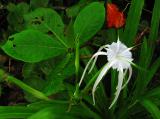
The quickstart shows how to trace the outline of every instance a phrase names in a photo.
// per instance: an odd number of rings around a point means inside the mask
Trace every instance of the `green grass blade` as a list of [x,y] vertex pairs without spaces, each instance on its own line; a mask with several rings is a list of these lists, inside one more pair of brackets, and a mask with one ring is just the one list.
[[140,103],[143,105],[141,106],[145,106],[144,107],[151,115],[154,119],[160,119],[160,111],[158,107],[150,100],[146,99],[142,100]]
[[[140,66],[147,69],[150,64],[152,57],[154,49],[155,43],[156,39],[157,41],[158,30],[159,28],[160,14],[159,6],[160,2],[159,0],[155,0],[152,16],[151,27],[151,29],[149,37],[149,41],[148,43],[146,39],[142,40],[144,41],[142,47],[140,55],[140,59],[139,64]],[[136,85],[137,85],[135,92],[135,96],[137,96],[144,91],[148,84],[152,79],[156,72],[159,67],[160,63],[160,58],[158,58],[155,62],[150,68],[148,73],[141,71],[139,71],[137,80],[136,81]]]
[[149,38],[149,45],[150,49],[149,47],[150,51],[150,54],[148,56],[148,60],[147,58],[148,62],[150,62],[152,57],[155,45],[158,35],[159,26],[160,22],[160,7],[159,9],[160,4],[160,0],[155,0],[154,6],[152,14],[151,26]]
[[160,56],[153,64],[150,68],[147,76],[145,81],[144,86],[146,87],[148,84],[152,79],[155,74],[159,68],[160,66]]
[[[142,70],[138,70],[138,73],[137,78],[135,82],[135,85],[136,87],[134,91],[134,97],[137,98],[139,94],[143,93],[143,88],[144,90],[143,85],[146,80],[144,80],[146,77],[146,72],[145,72]],[[139,60],[138,66],[139,65],[140,67],[144,67],[142,68],[147,69],[146,60],[147,57],[146,56],[148,53],[148,48],[147,39],[145,38],[144,37],[143,42],[141,48]]]
[[145,96],[149,98],[159,98],[160,100],[160,87],[156,87],[156,88],[149,90]]
[[128,15],[126,23],[126,27],[125,27],[123,39],[124,43],[130,46],[132,46],[137,32],[140,19],[144,3],[144,0],[132,0]]

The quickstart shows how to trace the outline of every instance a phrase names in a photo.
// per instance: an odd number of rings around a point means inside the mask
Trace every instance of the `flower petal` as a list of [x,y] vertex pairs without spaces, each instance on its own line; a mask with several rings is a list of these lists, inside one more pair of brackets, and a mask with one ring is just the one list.
[[112,66],[115,62],[116,61],[112,61],[112,62],[107,63],[102,70],[97,78],[95,82],[92,90],[93,104],[95,104],[95,98],[94,94],[98,85],[104,76],[107,72]]
[[115,97],[110,106],[109,105],[109,109],[111,109],[113,105],[114,105],[118,98],[121,91],[123,82],[124,76],[123,70],[121,70],[119,71],[118,80],[118,84],[116,90],[117,88],[116,94],[115,92]]
[[90,73],[95,65],[96,62],[99,55],[106,55],[107,57],[107,53],[105,52],[100,51],[100,52],[95,53],[93,56],[94,58],[95,56],[95,58],[90,69],[88,73]]
[[129,67],[129,76],[126,82],[125,83],[124,85],[123,83],[122,89],[127,85],[131,78],[132,74],[132,67]]
[[[107,53],[105,52],[98,52],[94,54],[89,61],[86,66],[84,70],[80,80],[79,85],[80,86],[84,78],[86,72],[90,64],[94,58],[100,55],[107,55]],[[94,65],[93,64],[93,66],[94,66]],[[91,70],[90,69],[90,71],[91,71]]]
[[[98,58],[98,56],[96,56],[91,67],[89,71],[89,74],[91,72]],[[109,46],[107,45],[103,45],[105,46],[100,47],[98,51],[97,52],[97,53],[101,51],[107,47]],[[106,53],[106,55],[107,55],[107,54]]]

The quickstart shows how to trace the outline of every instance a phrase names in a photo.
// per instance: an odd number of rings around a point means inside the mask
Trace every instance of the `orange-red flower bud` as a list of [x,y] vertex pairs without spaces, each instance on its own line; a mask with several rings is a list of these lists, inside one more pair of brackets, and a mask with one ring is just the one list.
[[109,3],[107,5],[106,13],[107,13],[106,17],[107,21],[107,25],[109,28],[113,27],[118,28],[122,27],[125,23],[125,20],[124,13],[119,11],[119,9],[115,4]]

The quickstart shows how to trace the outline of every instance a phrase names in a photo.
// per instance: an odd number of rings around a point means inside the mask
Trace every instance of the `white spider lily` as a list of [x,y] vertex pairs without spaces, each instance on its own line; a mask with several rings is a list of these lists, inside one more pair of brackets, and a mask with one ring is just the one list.
[[[103,78],[106,74],[110,68],[116,69],[117,70],[119,74],[118,75],[118,84],[116,88],[115,97],[110,106],[109,109],[114,105],[118,98],[121,90],[126,86],[131,78],[132,73],[132,69],[131,65],[133,60],[132,58],[132,54],[130,50],[133,48],[127,48],[127,46],[120,42],[119,37],[118,38],[117,42],[114,42],[110,45],[105,45],[99,48],[98,52],[94,54],[87,64],[82,75],[81,79],[79,83],[79,87],[80,86],[84,78],[84,76],[91,62],[93,61],[93,63],[89,71],[89,73],[91,72],[97,60],[98,56],[102,55],[107,56],[107,58],[108,62],[105,64],[100,73],[95,82],[92,90],[93,102],[95,105],[95,99],[94,94],[98,85]],[[124,78],[127,73],[127,71],[129,71],[129,75],[127,80],[124,84]],[[104,50],[106,51],[101,51]]]

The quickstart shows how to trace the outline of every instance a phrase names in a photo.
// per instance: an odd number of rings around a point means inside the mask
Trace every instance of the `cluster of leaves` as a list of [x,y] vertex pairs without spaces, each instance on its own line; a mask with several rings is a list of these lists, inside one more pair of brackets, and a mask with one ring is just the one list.
[[[152,16],[149,37],[144,36],[138,50],[132,51],[136,53],[135,61],[141,69],[135,69],[133,80],[123,91],[123,93],[115,106],[110,110],[107,109],[114,97],[117,81],[117,74],[115,71],[111,71],[110,82],[111,80],[111,90],[107,88],[107,94],[104,86],[102,82],[96,92],[96,105],[92,106],[92,98],[89,94],[93,83],[98,73],[98,68],[95,68],[93,72],[86,79],[86,84],[82,90],[78,90],[74,96],[73,95],[76,88],[77,82],[86,62],[81,56],[84,55],[89,56],[93,51],[92,47],[87,47],[88,41],[92,39],[97,33],[105,35],[108,40],[106,43],[115,41],[117,38],[116,29],[111,28],[100,32],[104,24],[105,18],[105,10],[104,3],[95,1],[82,0],[78,3],[70,8],[66,8],[67,17],[70,23],[65,23],[64,14],[56,11],[48,4],[50,0],[31,0],[29,4],[23,2],[16,5],[11,3],[7,7],[9,13],[7,17],[8,23],[8,33],[11,34],[8,39],[1,48],[7,55],[19,61],[24,62],[23,69],[23,80],[20,80],[8,74],[2,70],[0,70],[0,76],[3,80],[17,85],[23,89],[24,97],[28,103],[12,106],[0,106],[0,118],[17,118],[40,119],[51,119],[58,118],[73,119],[82,118],[86,119],[91,118],[100,119],[104,118],[121,119],[128,119],[126,118],[136,119],[144,117],[149,118],[152,116],[155,119],[160,119],[159,101],[160,95],[160,87],[158,86],[153,88],[148,86],[149,83],[153,78],[160,65],[160,57],[153,61],[152,59],[154,52],[156,40],[158,36],[158,32],[160,17],[159,0],[155,0]],[[121,40],[129,46],[133,46],[139,27],[142,11],[146,0],[132,0],[127,14],[127,18],[125,27],[118,30]],[[94,45],[99,45],[98,43],[90,42]],[[103,40],[103,36],[99,39]]]

